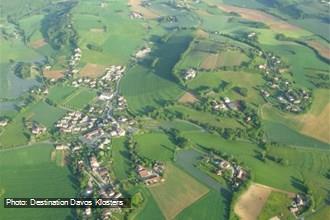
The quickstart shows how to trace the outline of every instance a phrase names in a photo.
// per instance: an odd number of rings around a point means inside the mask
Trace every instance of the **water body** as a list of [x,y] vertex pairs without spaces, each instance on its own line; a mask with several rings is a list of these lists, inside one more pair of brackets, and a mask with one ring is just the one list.
[[182,168],[188,173],[207,186],[220,194],[224,201],[224,203],[227,207],[223,210],[226,216],[229,216],[229,209],[231,201],[232,194],[230,190],[226,186],[221,184],[202,171],[196,167],[195,166],[203,154],[197,151],[192,149],[187,149],[189,150],[184,150],[177,153],[175,163],[179,165]]

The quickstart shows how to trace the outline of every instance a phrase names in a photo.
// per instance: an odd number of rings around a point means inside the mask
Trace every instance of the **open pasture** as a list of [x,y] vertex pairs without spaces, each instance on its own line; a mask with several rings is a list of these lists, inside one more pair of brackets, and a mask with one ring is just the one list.
[[293,129],[292,129],[285,124],[270,121],[266,121],[263,123],[266,134],[269,139],[269,140],[277,142],[281,144],[289,145],[299,147],[316,148],[325,149],[329,149],[330,145],[324,142],[318,140],[314,138],[304,135]]
[[161,14],[161,13],[153,9],[145,7],[141,5],[142,1],[140,0],[129,0],[128,2],[131,8],[132,12],[137,12],[142,14],[143,16],[144,17],[148,19],[154,19],[158,18]]
[[249,60],[247,56],[242,49],[233,46],[233,42],[228,39],[221,38],[216,40],[195,39],[187,50],[177,66],[180,69],[194,68],[201,69],[212,70],[223,67],[228,67],[239,66],[243,62]]
[[80,110],[82,109],[93,100],[96,96],[96,92],[88,89],[86,88],[81,88],[75,91],[71,94],[62,102],[61,101],[61,105],[74,110]]
[[184,33],[170,35],[166,42],[158,44],[151,55],[154,59],[153,64],[147,68],[142,65],[136,65],[129,70],[120,83],[120,91],[127,99],[129,109],[136,113],[141,113],[150,111],[153,107],[161,105],[165,100],[175,100],[183,93],[182,89],[178,84],[176,79],[172,72],[174,67],[179,60],[182,53],[187,49],[189,44],[192,39],[189,32],[182,32]]
[[151,193],[148,189],[140,187],[139,191],[142,192],[142,193],[144,201],[142,205],[142,206],[135,210],[132,216],[129,217],[132,217],[128,219],[132,220],[143,220],[150,219],[165,220],[165,218],[157,203],[156,202]]
[[[327,171],[330,160],[330,155],[329,151],[323,150],[314,150],[301,148],[279,147],[271,147],[269,153],[270,155],[279,157],[288,162],[288,165],[282,165],[269,160],[262,162],[257,156],[260,149],[258,146],[247,142],[237,141],[228,141],[215,134],[193,132],[185,133],[184,134],[191,142],[196,144],[196,145],[218,150],[228,155],[232,155],[239,161],[240,161],[252,171],[251,175],[254,182],[273,187],[279,189],[292,192],[296,192],[299,190],[304,190],[301,186],[300,182],[302,178],[306,180],[308,185],[312,190],[315,198],[317,198],[316,205],[318,207],[323,204],[326,193],[325,189],[326,189],[328,185],[326,177],[324,175]],[[269,172],[272,172],[272,178],[269,177]]]
[[165,178],[165,182],[157,185],[152,186],[149,188],[156,201],[163,213],[166,219],[172,219],[183,210],[188,207],[208,192],[209,190],[208,188],[201,184],[177,167],[170,163],[166,164]]
[[44,76],[49,79],[53,79],[56,80],[61,78],[64,77],[64,71],[62,70],[44,70],[43,73]]
[[259,10],[245,8],[234,6],[229,5],[221,3],[218,3],[217,6],[223,11],[228,13],[233,12],[237,13],[243,18],[248,20],[257,21],[257,22],[261,21],[267,25],[272,29],[277,32],[286,34],[291,36],[304,35],[309,35],[313,34],[299,27],[289,23],[283,20],[281,20],[271,15]]
[[[226,96],[230,97],[233,100],[239,99],[240,100],[245,100],[257,104],[261,104],[265,102],[255,87],[258,85],[262,85],[263,83],[262,77],[258,74],[254,73],[233,71],[216,71],[212,72],[201,72],[197,75],[195,79],[189,82],[188,83],[188,88],[197,91],[201,88],[206,87],[212,89],[216,89],[220,91],[214,94],[215,98],[218,98],[219,95]],[[236,87],[234,86],[243,87],[248,90],[246,98],[240,95],[231,88]],[[223,87],[224,84],[227,84],[227,86]]]
[[315,74],[320,71],[328,72],[329,65],[319,59],[316,55],[313,50],[305,46],[304,46],[289,42],[284,42],[276,41],[277,43],[273,45],[266,44],[262,46],[266,49],[276,54],[281,57],[281,58],[285,63],[290,64],[289,71],[293,73],[293,77],[295,81],[298,85],[310,88],[315,88],[309,81],[306,75],[310,75]]
[[31,119],[40,123],[48,128],[51,128],[53,124],[63,116],[66,112],[66,111],[60,108],[54,107],[44,102],[39,102],[30,109],[29,110],[26,114],[27,115],[26,117],[27,119]]
[[[329,147],[330,140],[329,133],[329,123],[325,123],[330,121],[329,115],[330,109],[329,91],[325,89],[318,89],[314,91],[314,96],[311,108],[308,112],[299,115],[281,112],[267,105],[264,105],[261,110],[261,116],[264,120],[268,121],[268,126],[266,122],[266,128],[271,129],[267,131],[271,133],[274,139],[278,132],[272,129],[270,122],[275,122],[283,127],[284,125],[291,130],[291,133],[295,133],[296,141],[300,139],[305,141],[298,142],[304,146],[310,147],[313,146],[320,146]],[[315,140],[313,141],[307,141],[306,138],[307,136],[309,140]],[[289,129],[285,129],[286,131]]]
[[47,97],[49,99],[53,102],[58,104],[60,103],[64,100],[71,94],[76,90],[76,88],[69,86],[59,85],[57,85],[49,89],[49,93]]
[[159,106],[163,100],[176,100],[183,92],[178,85],[173,82],[163,78],[157,75],[146,68],[140,66],[136,66],[131,69],[126,74],[121,81],[120,86],[120,91],[126,98],[128,102],[128,106],[129,110],[135,113],[141,113],[149,111],[154,107]]
[[[133,52],[142,46],[146,31],[144,27],[139,20],[133,20],[129,18],[130,9],[126,3],[122,1],[113,1],[101,4],[95,1],[81,1],[73,11],[73,20],[80,38],[79,39],[79,45],[82,50],[82,62],[104,65],[115,64],[127,64]],[[87,47],[88,43],[103,49],[97,50],[92,50]]]
[[145,157],[151,160],[170,161],[173,159],[174,149],[175,151],[176,146],[169,140],[168,136],[163,133],[146,133],[148,134],[139,135],[135,137],[135,141],[136,140],[138,144],[137,151],[140,156]]
[[[65,198],[74,196],[75,192],[74,185],[71,181],[71,177],[68,169],[65,167],[58,166],[55,161],[51,161],[51,153],[53,149],[53,146],[46,144],[35,144],[37,145],[27,146],[23,148],[4,151],[0,152],[0,164],[1,174],[0,183],[1,199],[8,197],[38,197],[42,198],[47,197],[53,198],[57,197],[61,197]],[[64,219],[71,216],[70,209],[47,209],[43,208],[37,209],[4,209],[1,205],[0,210],[2,219],[33,219],[37,220],[52,219]]]
[[114,161],[113,163],[113,167],[116,177],[120,180],[124,180],[128,178],[128,174],[131,169],[129,157],[129,153],[125,146],[125,139],[123,138],[115,138],[117,139],[113,139],[112,146],[112,157]]
[[272,191],[267,200],[263,208],[258,217],[259,220],[266,220],[271,219],[271,218],[276,216],[280,216],[284,219],[293,220],[295,219],[294,215],[290,212],[288,208],[292,201],[292,200],[287,194],[279,192],[276,192]]
[[105,71],[105,67],[101,65],[94,64],[88,63],[90,64],[87,64],[80,70],[79,75],[82,77],[96,78],[102,75]]
[[187,92],[185,93],[179,98],[178,102],[181,103],[185,104],[186,103],[194,103],[199,100],[192,94],[188,92]]
[[204,112],[198,111],[192,108],[181,105],[177,105],[170,108],[171,110],[180,112],[187,116],[187,118],[193,121],[194,121],[220,128],[240,128],[243,126],[240,124],[235,120],[230,118],[218,117],[217,116],[207,112]]
[[175,218],[177,220],[199,220],[203,219],[214,220],[222,219],[223,215],[222,210],[220,207],[223,203],[223,199],[219,194],[218,192],[212,190],[188,207],[182,210]]
[[236,203],[234,209],[235,213],[238,215],[241,220],[248,220],[257,219],[257,218],[262,210],[270,195],[272,190],[269,188],[263,187],[259,185],[256,185],[252,184],[248,189],[247,191],[242,194]]
[[10,147],[23,145],[28,143],[29,139],[29,133],[25,127],[23,123],[22,115],[20,114],[14,118],[6,127],[6,128],[0,135],[0,148],[10,148]]

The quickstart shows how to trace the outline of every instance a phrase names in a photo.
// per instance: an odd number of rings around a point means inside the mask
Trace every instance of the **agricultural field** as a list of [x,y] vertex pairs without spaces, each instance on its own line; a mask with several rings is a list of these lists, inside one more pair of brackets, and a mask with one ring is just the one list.
[[[29,110],[29,112],[26,117],[27,119],[31,119],[43,125],[48,128],[51,128],[56,121],[63,117],[66,112],[66,110],[56,107],[51,106],[48,104],[44,102],[38,102],[33,108]],[[43,114],[46,112],[47,112],[47,114]]]
[[[222,199],[217,192],[211,190],[210,192],[209,192],[194,203],[179,213],[175,218],[177,220],[181,220],[190,219],[190,220],[207,219],[212,220],[221,219],[222,215],[221,208],[220,210],[218,205],[222,203]],[[205,209],[209,210],[208,212],[204,212],[203,210],[207,210]]]
[[81,88],[75,91],[64,99],[61,103],[61,105],[67,108],[75,110],[80,110],[82,109],[92,101],[96,96],[96,92],[92,90],[85,88]]
[[[120,90],[122,94],[126,97],[129,105],[130,110],[135,113],[140,113],[147,112],[149,109],[159,105],[162,100],[175,100],[182,92],[179,86],[178,86],[173,82],[163,78],[150,71],[147,69],[140,66],[136,66],[129,70],[122,80],[120,86]],[[142,86],[133,86],[138,84]]]
[[47,98],[51,100],[53,102],[58,104],[62,102],[61,101],[65,100],[70,95],[75,91],[75,88],[73,87],[65,86],[61,85],[57,85],[49,89],[49,94]]
[[[209,190],[204,186],[182,171],[180,169],[169,163],[167,166],[166,175],[165,173],[166,182],[159,185],[150,187],[151,192],[163,213],[166,219],[172,219],[179,213],[184,209],[206,194]],[[189,184],[182,184],[189,182]]]
[[0,1],[0,199],[7,197],[101,197],[132,198],[131,208],[118,212],[111,209],[7,209],[0,207],[1,218],[16,220],[71,219],[168,220],[202,220],[206,219],[243,220],[295,219],[289,208],[295,194],[304,195],[307,201],[297,219],[316,220],[330,219],[329,197],[330,187],[330,68],[329,1],[316,0],[211,0],[197,1],[175,0],[85,0],[73,1],[51,0],[12,0]]
[[[114,1],[104,4],[103,7],[96,1],[81,1],[73,11],[73,20],[80,38],[78,43],[83,52],[82,63],[90,63],[102,65],[119,64],[127,64],[130,58],[131,54],[141,46],[143,42],[144,34],[146,30],[140,22],[129,19],[129,9],[128,4],[121,1]],[[95,45],[96,47],[103,48],[100,50],[93,50],[88,48],[88,45]]]
[[142,156],[147,158],[152,159],[163,161],[171,161],[176,147],[170,140],[168,136],[162,133],[148,133],[150,134],[145,134],[137,136],[136,140],[138,144],[137,150],[138,154]]
[[236,67],[240,66],[243,62],[247,62],[250,60],[242,48],[233,46],[233,42],[228,39],[214,40],[208,40],[197,38],[190,44],[189,49],[185,53],[183,57],[178,64],[176,68],[180,69],[181,71],[185,69],[192,68],[200,69],[205,70],[214,70],[219,68]]
[[291,203],[291,199],[286,194],[279,192],[271,192],[271,193],[268,198],[267,201],[258,217],[258,219],[262,220],[263,219],[268,219],[275,216],[282,216],[286,219],[295,219],[293,215],[291,214],[287,208],[290,204]]
[[236,121],[232,119],[228,118],[220,118],[215,116],[210,113],[197,111],[197,110],[185,106],[179,105],[172,107],[171,110],[183,113],[185,115],[187,115],[188,119],[194,121],[205,124],[208,124],[215,127],[222,127],[239,128],[243,126]]
[[[74,184],[71,182],[69,170],[65,167],[56,166],[56,162],[51,160],[51,151],[53,150],[53,146],[48,144],[35,144],[37,145],[27,146],[23,148],[4,151],[0,152],[0,160],[1,174],[0,183],[1,199],[8,197],[15,197],[19,195],[23,197],[67,197],[74,196],[75,194]],[[26,210],[20,209],[5,209],[1,207],[2,218],[9,219],[64,219],[67,217],[71,216],[70,209],[30,209]]]
[[125,147],[125,140],[122,138],[116,138],[118,139],[114,139],[113,142],[112,152],[114,160],[114,166],[113,168],[116,176],[119,180],[123,180],[128,178],[128,172],[129,172],[131,168],[130,167],[129,153],[127,149]]
[[[217,97],[220,95],[229,97],[233,100],[238,99],[242,99],[259,105],[265,102],[255,87],[262,84],[262,80],[261,76],[255,73],[245,72],[223,71],[216,71],[212,72],[202,72],[193,80],[188,83],[188,87],[193,90],[199,92],[197,91],[203,88],[208,89],[213,89],[213,96],[210,92],[210,96]],[[241,86],[247,89],[247,96],[243,97],[232,89],[236,86]],[[218,93],[214,92],[215,88]]]

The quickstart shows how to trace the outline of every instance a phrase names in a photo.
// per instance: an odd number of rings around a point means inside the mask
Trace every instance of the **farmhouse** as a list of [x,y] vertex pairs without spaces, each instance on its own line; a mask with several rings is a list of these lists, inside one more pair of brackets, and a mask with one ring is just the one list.
[[4,120],[0,120],[0,127],[4,127],[8,124],[9,120],[7,119],[2,119]]
[[133,12],[130,14],[130,18],[133,19],[139,19],[143,18],[143,15],[141,13],[137,12]]
[[106,101],[111,100],[113,98],[113,94],[109,93],[102,93],[98,98],[99,100]]
[[69,150],[70,149],[68,145],[63,144],[60,144],[56,145],[55,149],[58,150]]
[[296,216],[300,214],[301,214],[301,212],[305,209],[308,204],[307,198],[305,196],[297,194],[293,199],[289,208],[290,212],[291,212]]
[[197,74],[197,71],[195,69],[191,68],[187,70],[186,70],[184,74],[184,79],[186,80],[190,80],[195,78]]
[[32,131],[31,129],[32,134],[36,135],[36,136],[40,135],[45,132],[46,132],[47,128],[43,126],[39,125],[38,125],[34,123],[32,126]]
[[[159,174],[153,169],[154,170],[150,170],[140,165],[138,165],[137,168],[137,172],[141,179],[146,185],[151,185],[160,182],[161,178]],[[156,169],[158,169],[157,167]],[[157,166],[158,168],[158,165]]]
[[135,57],[140,59],[145,57],[145,56],[151,52],[151,48],[147,47],[144,48],[140,50],[136,53]]

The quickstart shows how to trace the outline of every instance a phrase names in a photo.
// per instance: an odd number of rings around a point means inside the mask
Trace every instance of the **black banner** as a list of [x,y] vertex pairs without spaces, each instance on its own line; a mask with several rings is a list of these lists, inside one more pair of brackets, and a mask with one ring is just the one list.
[[128,198],[4,198],[4,208],[130,208],[131,204],[131,200]]

